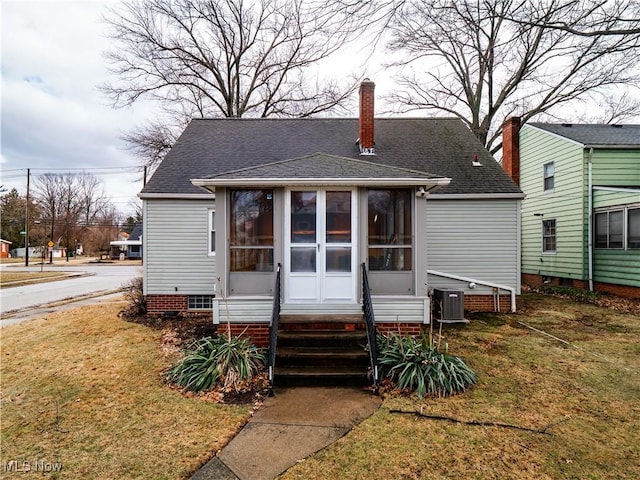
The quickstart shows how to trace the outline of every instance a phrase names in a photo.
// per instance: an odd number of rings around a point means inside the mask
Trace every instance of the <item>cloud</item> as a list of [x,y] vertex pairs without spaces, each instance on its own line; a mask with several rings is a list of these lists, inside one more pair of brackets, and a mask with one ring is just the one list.
[[32,168],[37,174],[49,170],[59,172],[65,169],[117,167],[121,168],[120,173],[91,171],[105,182],[105,190],[118,202],[126,204],[140,190],[139,175],[131,168],[138,165],[121,140],[122,134],[151,116],[151,106],[143,104],[124,109],[112,110],[107,99],[98,91],[97,86],[108,81],[110,73],[101,53],[109,47],[101,17],[111,2],[2,2],[2,57],[1,80],[2,103],[1,152],[3,175],[3,183],[24,192],[24,183],[16,169]]

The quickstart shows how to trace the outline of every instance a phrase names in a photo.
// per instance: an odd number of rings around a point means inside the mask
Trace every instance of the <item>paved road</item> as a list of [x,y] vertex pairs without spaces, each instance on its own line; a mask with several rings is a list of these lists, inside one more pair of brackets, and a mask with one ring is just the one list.
[[[0,314],[4,317],[4,313],[32,308],[36,306],[60,301],[73,297],[90,295],[102,292],[112,291],[120,288],[131,279],[142,274],[142,266],[100,265],[60,265],[50,266],[46,264],[45,271],[57,271],[72,272],[86,275],[64,280],[16,287],[4,288],[0,290]],[[40,272],[40,266],[24,268],[11,265],[3,265],[2,270]]]

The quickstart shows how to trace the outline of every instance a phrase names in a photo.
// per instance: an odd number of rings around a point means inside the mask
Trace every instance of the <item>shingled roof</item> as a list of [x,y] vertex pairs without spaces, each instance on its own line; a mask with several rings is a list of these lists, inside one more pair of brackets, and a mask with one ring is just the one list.
[[[477,139],[460,120],[443,118],[384,118],[375,120],[375,155],[361,156],[356,142],[358,135],[358,119],[338,119],[314,118],[310,119],[195,119],[189,124],[142,191],[140,196],[201,194],[207,191],[192,184],[192,179],[238,176],[240,184],[243,168],[267,176],[274,173],[274,166],[284,161],[324,154],[335,165],[335,157],[369,162],[391,168],[371,169],[371,176],[393,173],[398,176],[406,175],[406,170],[412,170],[417,177],[447,177],[452,179],[449,185],[438,189],[438,194],[521,194],[520,190]],[[338,177],[342,172],[327,165],[318,174]],[[288,179],[305,173],[290,171]],[[476,155],[482,166],[472,166]],[[347,169],[352,170],[359,162],[352,162]],[[361,176],[361,170],[350,174]],[[286,175],[281,168],[277,173]]]
[[553,133],[582,144],[586,147],[640,147],[640,125],[629,124],[623,125],[589,124],[573,124],[543,123],[533,122],[527,124],[534,127]]

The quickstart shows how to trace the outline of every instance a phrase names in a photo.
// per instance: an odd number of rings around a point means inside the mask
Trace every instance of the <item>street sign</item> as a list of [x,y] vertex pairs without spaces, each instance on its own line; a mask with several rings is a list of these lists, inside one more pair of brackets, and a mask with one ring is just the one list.
[[22,230],[24,231],[20,231],[19,234],[22,235],[26,235],[26,231]]
[[48,245],[48,247],[52,248],[54,246],[54,242],[50,241],[49,241],[47,245]]

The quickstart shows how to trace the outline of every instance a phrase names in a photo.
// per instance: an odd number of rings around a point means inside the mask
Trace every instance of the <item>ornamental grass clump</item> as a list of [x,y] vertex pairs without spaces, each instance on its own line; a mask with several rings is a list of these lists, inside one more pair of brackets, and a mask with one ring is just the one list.
[[195,392],[201,392],[219,386],[227,390],[231,389],[237,392],[241,391],[244,384],[260,372],[264,367],[266,360],[264,352],[253,344],[249,338],[226,335],[219,335],[212,337],[205,337],[196,341],[186,350],[184,358],[172,367],[167,374],[167,380],[188,390]]
[[463,392],[477,383],[477,375],[461,358],[445,353],[440,352],[437,346],[425,336],[419,338],[391,333],[387,335],[378,334],[378,359],[381,370],[381,375],[390,378],[401,390],[412,390],[420,397],[431,395],[442,397]]

